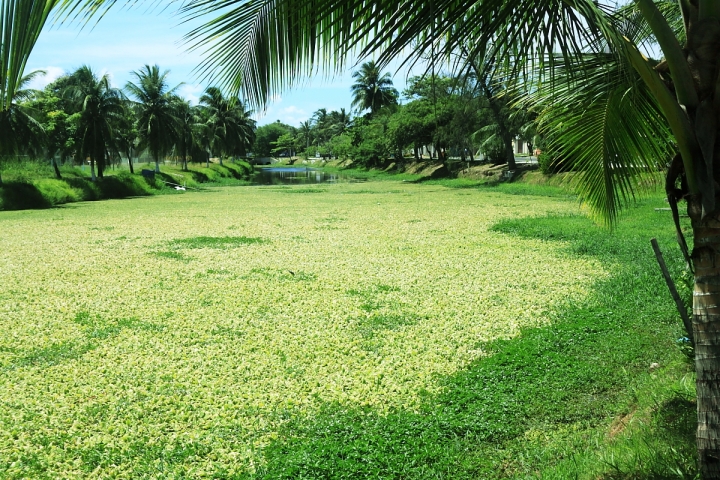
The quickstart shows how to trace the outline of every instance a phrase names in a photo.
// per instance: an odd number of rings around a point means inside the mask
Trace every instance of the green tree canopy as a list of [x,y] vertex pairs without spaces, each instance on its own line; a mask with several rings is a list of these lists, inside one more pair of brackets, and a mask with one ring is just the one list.
[[359,70],[353,73],[353,77],[356,82],[351,86],[352,98],[352,105],[359,112],[370,110],[370,114],[374,115],[383,107],[397,104],[398,92],[394,87],[389,73],[382,74],[379,66],[373,61],[362,64]]
[[159,159],[169,154],[175,142],[177,123],[173,99],[178,86],[169,89],[166,79],[169,71],[161,72],[158,65],[146,65],[138,71],[132,72],[138,83],[128,82],[125,88],[128,93],[136,99],[135,107],[137,114],[137,128],[141,149],[148,149],[155,162],[155,171],[160,172]]

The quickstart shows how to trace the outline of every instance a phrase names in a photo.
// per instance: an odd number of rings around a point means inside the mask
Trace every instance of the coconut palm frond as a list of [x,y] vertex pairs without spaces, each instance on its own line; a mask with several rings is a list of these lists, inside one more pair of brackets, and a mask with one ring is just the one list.
[[[635,32],[628,37],[633,39],[638,44],[657,44],[650,26],[645,18],[640,12],[637,6],[633,1],[619,8],[612,16],[614,22],[622,25],[621,29],[627,32]],[[674,0],[656,0],[655,4],[662,15],[667,21],[681,45],[686,39],[686,34],[680,5],[678,1]]]
[[360,59],[376,56],[378,65],[383,68],[393,59],[407,55],[405,62],[414,63],[431,53],[446,57],[472,39],[471,57],[483,56],[491,44],[495,54],[507,61],[534,57],[538,54],[561,50],[570,54],[579,53],[606,28],[604,12],[591,0],[568,2],[561,0],[521,0],[514,2],[496,0],[456,2],[450,0],[422,1],[418,0],[377,2],[325,0],[250,0],[239,2],[232,0],[190,0],[182,7],[187,20],[211,15],[215,17],[186,35],[189,45],[204,52],[207,59],[200,68],[203,75],[216,76],[221,86],[243,92],[253,105],[262,106],[270,96],[296,84],[299,79],[319,71],[328,74],[344,71],[346,59],[357,53]]
[[0,0],[0,13],[2,20],[0,24],[0,110],[6,110],[12,105],[17,91],[22,89],[25,84],[30,81],[24,73],[28,58],[52,9],[58,4],[57,0]]
[[564,84],[555,83],[551,91],[541,88],[530,97],[542,107],[539,118],[539,129],[547,139],[548,153],[565,168],[578,171],[573,181],[582,200],[597,220],[612,225],[617,219],[621,207],[658,180],[659,172],[670,159],[673,148],[670,131],[661,118],[662,114],[655,100],[641,79],[629,68],[617,64],[615,57],[608,54],[597,54],[585,59],[586,68],[581,72],[567,73]]

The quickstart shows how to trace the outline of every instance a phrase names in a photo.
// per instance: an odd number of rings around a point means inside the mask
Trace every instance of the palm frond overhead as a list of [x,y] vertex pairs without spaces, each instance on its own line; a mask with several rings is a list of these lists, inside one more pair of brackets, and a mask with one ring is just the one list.
[[659,179],[659,175],[670,159],[674,150],[671,133],[662,117],[660,109],[648,88],[629,66],[618,64],[616,57],[608,54],[586,55],[583,72],[565,72],[565,82],[555,82],[552,87],[542,86],[530,96],[531,101],[540,107],[539,130],[547,139],[547,152],[558,164],[578,172],[573,181],[579,195],[596,219],[611,224],[615,222],[622,206]]
[[514,2],[494,0],[455,2],[451,0],[383,2],[324,0],[315,1],[297,0],[190,0],[181,8],[187,19],[214,17],[188,34],[186,38],[192,47],[203,51],[207,60],[199,67],[203,75],[217,76],[222,87],[243,92],[253,105],[262,106],[270,96],[294,85],[301,78],[318,72],[331,73],[343,71],[350,54],[356,54],[361,58],[376,57],[378,65],[383,68],[392,60],[404,55],[406,63],[414,63],[431,52],[438,56],[450,56],[457,48],[472,39],[471,56],[485,55],[488,45],[493,45],[492,53],[507,61],[532,58],[557,51],[578,55],[589,44],[596,41],[606,27],[605,14],[592,0],[521,0]]
[[23,88],[24,71],[29,57],[42,29],[50,14],[57,4],[59,0],[0,0],[0,110],[7,110],[13,103],[16,92]]
[[[651,44],[655,42],[654,34],[647,21],[642,15],[634,2],[630,2],[620,8],[612,15],[614,22],[623,24],[622,30],[633,32],[629,37],[634,39],[637,44]],[[668,22],[678,40],[682,45],[686,40],[686,34],[680,5],[677,0],[655,0],[655,4],[662,15]]]

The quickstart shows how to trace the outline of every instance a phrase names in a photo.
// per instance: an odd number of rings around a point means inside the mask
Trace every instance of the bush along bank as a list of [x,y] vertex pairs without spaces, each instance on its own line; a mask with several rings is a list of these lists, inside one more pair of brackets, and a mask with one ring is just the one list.
[[222,165],[212,164],[208,167],[192,167],[187,172],[174,167],[164,167],[162,172],[150,178],[142,176],[140,172],[133,174],[126,171],[108,175],[93,182],[78,168],[63,169],[61,179],[32,175],[24,175],[15,171],[15,175],[7,175],[0,187],[0,210],[15,210],[48,208],[63,204],[75,202],[125,198],[175,192],[178,185],[184,188],[199,188],[204,184],[235,184],[248,178],[253,173],[253,167],[245,162],[231,163],[227,162]]

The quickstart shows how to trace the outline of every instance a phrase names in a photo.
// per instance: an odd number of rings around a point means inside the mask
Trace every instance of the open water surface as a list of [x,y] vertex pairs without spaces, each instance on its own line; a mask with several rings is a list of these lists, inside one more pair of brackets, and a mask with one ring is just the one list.
[[255,184],[262,185],[285,184],[306,184],[335,183],[345,181],[353,181],[353,178],[336,173],[329,173],[309,167],[301,166],[284,166],[282,167],[274,167],[256,168],[256,172],[252,179]]

